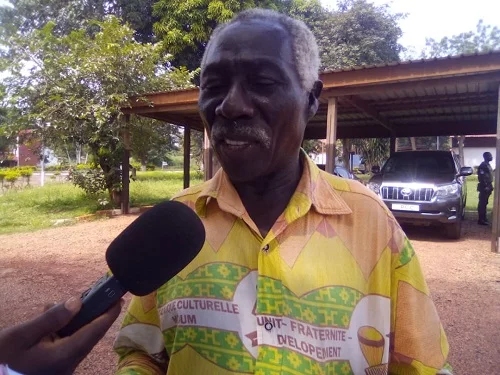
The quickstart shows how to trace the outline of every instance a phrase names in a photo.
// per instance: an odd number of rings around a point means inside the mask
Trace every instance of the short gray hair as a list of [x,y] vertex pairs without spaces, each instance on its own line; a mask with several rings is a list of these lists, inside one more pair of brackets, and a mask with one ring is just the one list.
[[239,13],[231,20],[227,23],[221,24],[214,30],[207,45],[202,59],[201,66],[202,72],[206,65],[206,58],[210,45],[227,26],[240,22],[259,20],[268,21],[273,24],[277,24],[283,27],[290,35],[292,39],[292,50],[294,61],[301,84],[303,88],[309,91],[313,88],[314,82],[318,80],[318,74],[320,62],[318,48],[315,38],[311,31],[303,22],[271,10],[254,8]]

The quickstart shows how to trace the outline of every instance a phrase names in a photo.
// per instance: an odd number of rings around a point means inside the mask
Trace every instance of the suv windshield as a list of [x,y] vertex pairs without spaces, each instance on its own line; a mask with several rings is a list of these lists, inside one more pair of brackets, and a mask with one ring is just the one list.
[[435,153],[431,154],[421,153],[402,153],[400,154],[396,154],[387,161],[383,168],[382,173],[385,174],[391,174],[401,176],[405,176],[417,178],[433,178],[448,174],[455,174],[455,167],[452,156],[447,153]]

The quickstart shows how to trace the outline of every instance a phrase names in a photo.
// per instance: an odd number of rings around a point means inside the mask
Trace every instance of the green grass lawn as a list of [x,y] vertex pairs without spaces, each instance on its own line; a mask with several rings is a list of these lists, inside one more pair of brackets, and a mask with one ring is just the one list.
[[[52,226],[55,220],[64,219],[71,219],[82,215],[94,213],[104,207],[99,205],[97,197],[89,197],[80,189],[69,183],[50,183],[42,187],[27,188],[22,190],[8,191],[0,196],[0,234],[31,231]],[[130,194],[131,206],[138,206],[155,204],[168,199],[181,190],[183,186],[182,172],[154,172],[138,172],[138,179],[130,183]],[[191,185],[199,184],[202,180],[197,172],[192,172]],[[107,197],[103,193],[102,198]]]
[[[104,207],[100,206],[96,197],[89,197],[80,189],[69,183],[50,183],[43,187],[29,188],[21,190],[9,191],[0,196],[0,234],[31,231],[52,226],[55,220],[64,219],[71,219],[82,215],[94,213]],[[155,204],[170,198],[183,188],[183,176],[182,171],[153,171],[149,172],[137,172],[137,181],[130,182],[130,193],[131,207]],[[469,176],[467,185],[468,195],[466,210],[475,212],[477,210],[478,194],[476,190],[477,182],[477,176]],[[202,182],[202,177],[199,172],[191,171],[191,186]],[[367,181],[370,175],[357,175],[361,179]],[[489,210],[492,206],[492,198],[490,198]],[[102,198],[107,197],[103,193]]]

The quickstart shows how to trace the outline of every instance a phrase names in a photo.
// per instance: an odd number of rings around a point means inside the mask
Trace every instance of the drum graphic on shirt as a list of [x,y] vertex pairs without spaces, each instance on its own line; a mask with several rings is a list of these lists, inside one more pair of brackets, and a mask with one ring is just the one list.
[[384,345],[385,341],[381,333],[376,329],[372,327],[368,326],[363,326],[358,329],[358,337],[362,353],[367,361],[369,366],[374,366],[378,365],[382,363],[384,349]]

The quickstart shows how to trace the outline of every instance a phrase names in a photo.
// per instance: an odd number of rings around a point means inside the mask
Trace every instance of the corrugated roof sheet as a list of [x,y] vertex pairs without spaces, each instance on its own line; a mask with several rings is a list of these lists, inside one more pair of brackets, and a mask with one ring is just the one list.
[[439,57],[400,61],[396,61],[379,64],[369,65],[364,65],[356,66],[351,68],[335,69],[328,69],[320,72],[320,74],[334,73],[351,71],[369,69],[402,65],[416,64],[434,61],[453,59],[459,59],[474,56],[496,55],[500,55],[500,50],[494,50],[486,52],[479,52],[479,51],[470,54],[450,55],[443,57]]

